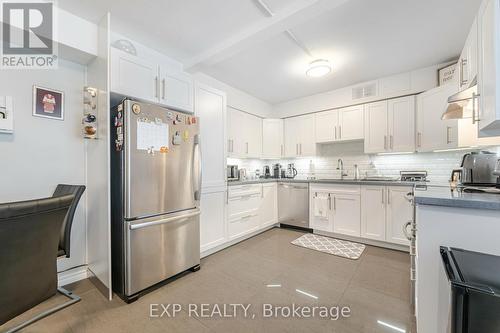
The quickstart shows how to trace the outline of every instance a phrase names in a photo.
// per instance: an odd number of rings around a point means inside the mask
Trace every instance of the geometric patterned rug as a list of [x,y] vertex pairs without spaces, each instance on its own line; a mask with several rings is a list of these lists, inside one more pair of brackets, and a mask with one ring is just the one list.
[[306,234],[290,242],[293,244],[302,247],[338,256],[354,260],[359,259],[365,249],[365,245],[357,243],[311,234]]

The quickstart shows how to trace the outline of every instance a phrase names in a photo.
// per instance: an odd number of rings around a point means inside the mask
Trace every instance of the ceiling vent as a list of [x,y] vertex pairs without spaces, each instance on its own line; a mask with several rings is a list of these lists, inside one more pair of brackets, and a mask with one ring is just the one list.
[[375,82],[374,82],[362,85],[352,88],[352,98],[353,100],[357,100],[370,97],[373,97],[377,95],[377,83]]

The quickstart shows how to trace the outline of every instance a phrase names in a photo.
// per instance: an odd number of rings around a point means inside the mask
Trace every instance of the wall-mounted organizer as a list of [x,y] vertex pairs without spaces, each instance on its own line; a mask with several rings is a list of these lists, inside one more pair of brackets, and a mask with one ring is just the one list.
[[97,107],[98,103],[97,98],[97,89],[90,87],[84,87],[84,116],[82,121],[83,127],[83,134],[84,138],[89,139],[97,139],[98,128]]
[[13,113],[12,96],[0,96],[0,133],[5,133],[9,134],[13,133],[14,128],[13,127]]

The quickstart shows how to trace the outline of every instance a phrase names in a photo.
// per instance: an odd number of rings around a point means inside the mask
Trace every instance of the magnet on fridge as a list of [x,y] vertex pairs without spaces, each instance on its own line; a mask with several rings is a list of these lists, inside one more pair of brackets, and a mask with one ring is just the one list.
[[186,129],[183,133],[183,139],[184,141],[188,141],[189,137],[189,131],[187,130]]
[[190,125],[191,125],[191,117],[187,117],[187,124]]
[[179,132],[177,130],[173,136],[173,140],[172,141],[173,145],[180,145],[182,140]]
[[169,152],[169,148],[165,146],[161,147],[160,148],[160,153],[167,153]]

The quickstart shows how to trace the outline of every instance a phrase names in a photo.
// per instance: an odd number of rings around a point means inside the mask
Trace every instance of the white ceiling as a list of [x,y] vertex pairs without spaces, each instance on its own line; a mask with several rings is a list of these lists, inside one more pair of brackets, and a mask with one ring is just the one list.
[[[447,61],[459,55],[481,0],[345,0],[341,6],[323,11],[318,15],[308,15],[306,21],[292,20],[274,23],[274,18],[266,16],[255,4],[254,0],[150,0],[146,1],[132,0],[63,0],[58,3],[62,8],[95,22],[107,11],[111,11],[113,29],[129,37],[152,47],[180,61],[192,65],[194,61],[205,73],[272,104],[326,91],[385,76]],[[289,27],[300,41],[309,48],[315,58],[326,58],[334,64],[334,72],[326,77],[313,79],[305,76],[305,68],[312,59],[285,34],[280,32]],[[334,0],[264,0],[270,9],[276,14],[285,13],[295,5],[312,6]],[[223,49],[217,48],[222,44],[230,45],[237,44],[242,38],[246,41],[225,54]],[[268,33],[264,38],[249,38],[248,31]],[[220,53],[218,59],[204,62],[206,53]],[[268,29],[273,23],[275,29]]]

